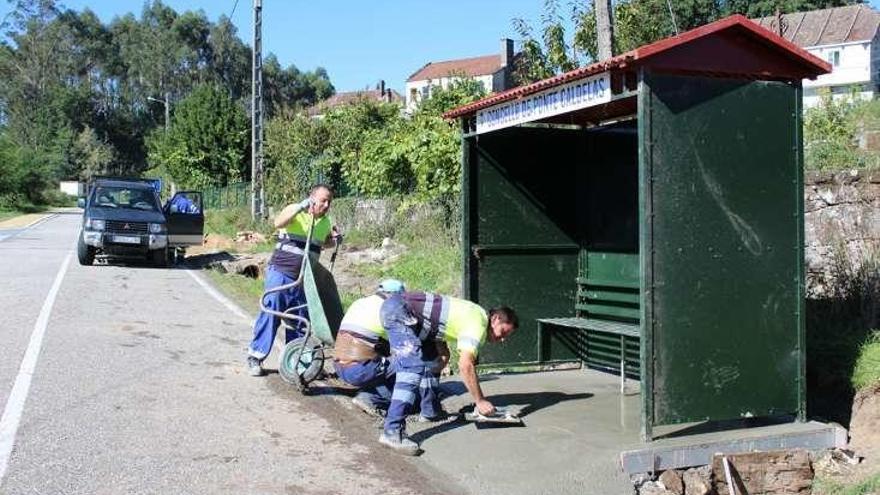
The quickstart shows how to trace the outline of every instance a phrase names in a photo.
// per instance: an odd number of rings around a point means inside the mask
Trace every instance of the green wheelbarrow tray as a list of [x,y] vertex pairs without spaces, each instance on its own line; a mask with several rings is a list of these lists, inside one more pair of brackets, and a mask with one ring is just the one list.
[[335,336],[343,315],[342,304],[333,275],[321,263],[314,263],[314,268],[311,263],[305,263],[304,288],[311,326],[311,334],[325,345],[332,346],[335,341]]
[[341,302],[333,275],[322,265],[316,262],[313,269],[312,263],[304,263],[303,288],[306,297],[310,326],[310,334],[306,337],[298,338],[287,343],[282,351],[279,366],[279,373],[284,380],[302,389],[322,373],[325,357],[324,348],[333,345],[336,333],[343,314]]

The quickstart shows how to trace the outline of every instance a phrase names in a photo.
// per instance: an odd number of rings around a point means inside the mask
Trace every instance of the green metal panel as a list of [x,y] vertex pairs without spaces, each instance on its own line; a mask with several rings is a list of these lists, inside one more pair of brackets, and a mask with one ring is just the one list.
[[487,345],[481,356],[481,363],[515,363],[539,360],[536,318],[573,315],[577,273],[576,182],[578,149],[583,146],[583,133],[545,129],[524,128],[478,136],[466,153],[468,162],[464,186],[466,200],[465,265],[469,272],[466,283],[466,295],[485,307],[506,304],[518,311],[521,323],[519,331],[503,344]]
[[598,252],[584,250],[581,256],[581,277],[586,277],[585,284],[615,287],[639,288],[639,273],[638,254]]
[[773,82],[755,82],[645,74],[642,91],[642,198],[645,286],[645,337],[650,348],[644,357],[650,368],[646,382],[650,404],[646,403],[649,434],[651,425],[797,413],[802,406],[799,391],[803,373],[801,268],[802,244],[800,165],[797,152],[799,118],[798,89],[788,84]]
[[798,421],[806,422],[806,352],[805,305],[806,290],[805,285],[805,248],[804,216],[803,171],[803,136],[802,132],[803,126],[802,118],[803,114],[803,90],[799,83],[796,88],[794,117],[797,121],[795,128],[796,136],[793,145],[793,152],[796,158],[796,179],[797,187],[794,193],[797,206],[796,218],[798,223],[797,232],[798,238],[797,301],[799,305],[797,314],[798,338],[798,347],[800,351],[800,368],[798,378]]

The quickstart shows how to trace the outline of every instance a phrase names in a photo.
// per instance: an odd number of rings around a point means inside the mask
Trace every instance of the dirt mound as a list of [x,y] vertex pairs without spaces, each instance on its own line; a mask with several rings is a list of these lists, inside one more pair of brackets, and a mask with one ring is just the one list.
[[850,428],[850,448],[865,456],[869,462],[872,458],[879,466],[880,463],[880,438],[880,382],[865,388],[858,392],[854,398]]
[[[265,238],[258,233],[248,231],[238,232],[234,239],[218,234],[207,234],[203,246],[196,246],[187,250],[187,261],[203,267],[211,267],[222,271],[256,277],[264,273],[270,253],[249,253],[255,244],[265,242]],[[365,274],[372,271],[361,267],[366,266],[383,266],[392,262],[406,251],[407,247],[386,237],[379,247],[366,248],[342,244],[333,269],[333,273],[339,292],[359,295],[373,293],[379,281],[376,276]],[[319,262],[329,269],[333,249],[324,249]]]
[[223,251],[232,251],[235,245],[231,239],[225,236],[217,234],[210,233],[205,235],[205,236],[202,246],[194,246],[187,248],[187,255],[202,255],[208,253],[215,253]]

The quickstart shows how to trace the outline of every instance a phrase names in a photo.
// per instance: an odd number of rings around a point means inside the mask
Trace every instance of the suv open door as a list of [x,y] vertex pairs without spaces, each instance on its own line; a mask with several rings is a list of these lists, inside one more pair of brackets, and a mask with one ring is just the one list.
[[165,204],[164,211],[167,223],[169,247],[174,249],[203,244],[204,230],[204,211],[202,193],[198,191],[182,191],[177,193]]

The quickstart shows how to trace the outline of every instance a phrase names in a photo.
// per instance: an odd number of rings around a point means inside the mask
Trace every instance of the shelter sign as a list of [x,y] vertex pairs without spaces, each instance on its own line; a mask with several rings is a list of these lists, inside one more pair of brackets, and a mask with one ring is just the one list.
[[605,72],[597,75],[568,83],[516,100],[493,106],[477,112],[476,119],[476,128],[478,134],[509,127],[609,102],[611,101],[610,78],[610,72]]

